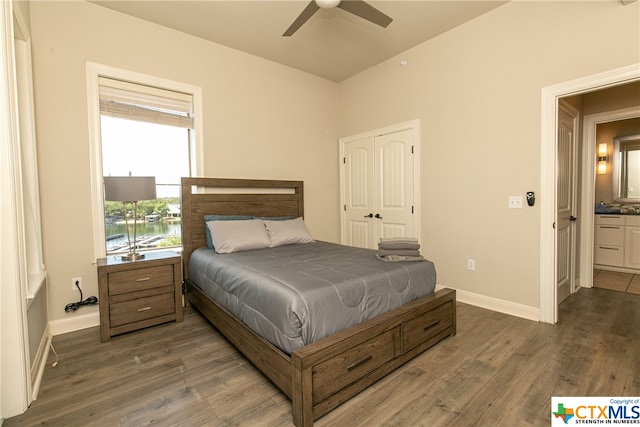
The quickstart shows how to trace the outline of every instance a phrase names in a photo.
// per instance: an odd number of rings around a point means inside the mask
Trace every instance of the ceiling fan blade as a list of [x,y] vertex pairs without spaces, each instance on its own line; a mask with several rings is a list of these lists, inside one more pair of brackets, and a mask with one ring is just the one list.
[[373,23],[385,28],[394,20],[369,4],[362,0],[342,0],[338,6],[338,7]]
[[285,32],[283,36],[287,37],[292,35],[319,9],[319,7],[314,0],[311,1],[296,19],[291,25]]

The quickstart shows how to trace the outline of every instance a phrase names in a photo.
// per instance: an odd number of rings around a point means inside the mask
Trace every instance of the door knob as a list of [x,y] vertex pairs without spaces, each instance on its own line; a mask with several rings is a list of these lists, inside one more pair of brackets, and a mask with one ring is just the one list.
[[572,222],[577,220],[577,217],[576,217],[572,215],[571,215],[569,219],[571,222],[572,220]]
[[373,218],[373,214],[371,212],[370,214],[363,216],[366,218]]
[[382,218],[379,213],[376,213],[375,218],[382,219]]

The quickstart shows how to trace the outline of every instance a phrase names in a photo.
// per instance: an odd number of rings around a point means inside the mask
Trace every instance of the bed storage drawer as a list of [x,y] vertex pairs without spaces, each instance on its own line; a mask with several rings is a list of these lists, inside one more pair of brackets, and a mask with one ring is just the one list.
[[452,311],[451,302],[447,302],[407,322],[403,326],[403,352],[407,352],[416,347],[424,343],[433,337],[438,333],[452,326]]
[[352,383],[396,356],[395,335],[395,330],[390,330],[343,352],[313,367],[313,389],[314,401],[319,402]]

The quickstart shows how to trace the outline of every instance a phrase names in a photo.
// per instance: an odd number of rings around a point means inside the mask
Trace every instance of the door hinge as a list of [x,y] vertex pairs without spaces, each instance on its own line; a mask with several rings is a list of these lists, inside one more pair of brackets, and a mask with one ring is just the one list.
[[412,206],[411,209],[411,213],[414,214],[414,206]]
[[414,147],[412,144],[411,149],[411,153],[414,154]]
[[346,157],[343,157],[343,164],[346,164]]
[[346,211],[347,210],[346,203],[343,207],[343,210]]

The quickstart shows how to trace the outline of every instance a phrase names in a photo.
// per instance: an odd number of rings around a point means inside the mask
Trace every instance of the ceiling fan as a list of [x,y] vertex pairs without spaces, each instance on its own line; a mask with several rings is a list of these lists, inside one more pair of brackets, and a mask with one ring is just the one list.
[[385,28],[394,20],[377,9],[362,0],[312,0],[286,31],[283,36],[287,37],[292,35],[320,8],[329,9],[337,7],[378,25]]

